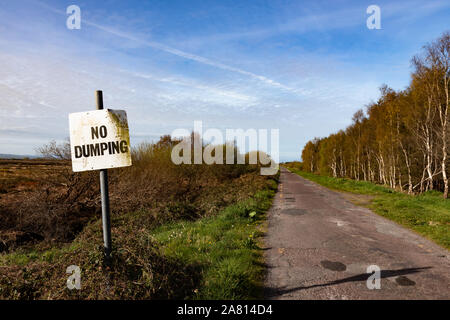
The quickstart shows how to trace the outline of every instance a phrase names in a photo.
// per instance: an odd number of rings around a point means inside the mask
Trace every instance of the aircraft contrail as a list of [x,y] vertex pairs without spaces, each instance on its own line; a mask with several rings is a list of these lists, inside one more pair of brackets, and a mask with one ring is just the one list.
[[[301,93],[300,90],[295,89],[280,83],[267,77],[221,63],[213,61],[209,59],[174,48],[165,45],[157,42],[141,39],[130,34],[89,21],[83,18],[82,23],[116,36],[140,43],[140,44],[175,55],[187,59],[224,70],[233,72],[248,76],[252,78],[260,81],[268,85],[282,89],[296,94]],[[66,15],[65,11],[54,8],[44,3],[37,1],[33,1],[37,4],[59,14]]]

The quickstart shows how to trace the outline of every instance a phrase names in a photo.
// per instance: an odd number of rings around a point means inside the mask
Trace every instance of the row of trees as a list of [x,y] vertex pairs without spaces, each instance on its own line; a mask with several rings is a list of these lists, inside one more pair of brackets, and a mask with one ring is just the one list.
[[352,124],[347,128],[322,139],[316,138],[306,144],[302,152],[304,170],[317,173],[368,181],[384,184],[410,193],[419,193],[433,189],[443,191],[444,198],[448,198],[449,178],[449,162],[448,157],[450,141],[449,127],[450,81],[450,32],[445,32],[441,37],[423,48],[423,52],[412,59],[413,72],[409,87],[402,91],[395,91],[385,85],[380,88],[381,96],[378,101],[367,106],[367,111],[359,110],[354,114]]

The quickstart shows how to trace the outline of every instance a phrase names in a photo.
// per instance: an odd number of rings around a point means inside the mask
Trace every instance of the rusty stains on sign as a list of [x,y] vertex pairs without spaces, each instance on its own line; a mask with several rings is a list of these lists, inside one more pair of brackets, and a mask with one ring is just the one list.
[[83,171],[122,167],[131,165],[130,140],[126,112],[122,110],[103,109],[94,111],[75,113],[69,115],[72,162],[73,172]]

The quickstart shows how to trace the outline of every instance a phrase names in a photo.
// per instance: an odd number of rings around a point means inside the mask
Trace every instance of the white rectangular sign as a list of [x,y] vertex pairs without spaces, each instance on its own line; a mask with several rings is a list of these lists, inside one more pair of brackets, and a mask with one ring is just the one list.
[[126,112],[122,110],[101,109],[92,111],[69,114],[70,137],[72,166],[74,172],[131,166],[130,140]]

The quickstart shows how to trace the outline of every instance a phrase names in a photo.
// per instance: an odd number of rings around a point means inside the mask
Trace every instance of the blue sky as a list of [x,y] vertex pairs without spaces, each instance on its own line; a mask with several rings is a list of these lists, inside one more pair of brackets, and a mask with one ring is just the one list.
[[[98,89],[104,90],[105,107],[127,110],[132,144],[155,139],[178,128],[192,128],[194,120],[202,120],[205,128],[280,129],[280,160],[299,159],[302,146],[313,137],[327,135],[348,125],[354,112],[378,98],[378,87],[384,83],[398,90],[408,86],[411,71],[410,60],[424,45],[449,29],[450,1],[338,1],[229,1],[225,0],[179,1],[60,1],[2,0],[0,11],[0,153],[33,154],[35,148],[53,139],[61,141],[68,136],[68,113],[95,109],[94,91]],[[366,26],[366,7],[376,3],[381,9],[381,30],[369,30]],[[81,30],[66,29],[66,8],[73,3],[81,8]]]

